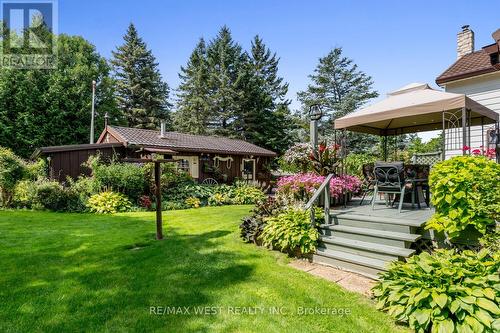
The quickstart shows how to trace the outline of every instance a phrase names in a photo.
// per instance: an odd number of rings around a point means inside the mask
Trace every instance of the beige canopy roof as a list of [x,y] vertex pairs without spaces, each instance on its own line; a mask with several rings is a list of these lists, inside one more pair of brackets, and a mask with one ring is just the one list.
[[442,115],[443,111],[453,112],[465,108],[471,111],[471,125],[487,124],[496,122],[499,116],[496,112],[469,98],[465,95],[440,91],[431,88],[428,84],[418,83],[412,83],[388,94],[387,98],[370,106],[361,109],[350,114],[335,120],[335,128],[380,135],[392,135],[442,129]]

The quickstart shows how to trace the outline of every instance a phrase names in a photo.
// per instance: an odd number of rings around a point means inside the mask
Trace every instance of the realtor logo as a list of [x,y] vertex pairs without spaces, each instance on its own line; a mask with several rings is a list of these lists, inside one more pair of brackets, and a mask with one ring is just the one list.
[[6,68],[31,69],[51,69],[55,67],[57,52],[56,44],[57,32],[57,0],[34,0],[30,1],[10,0],[0,0],[0,17],[2,21],[2,46],[0,52],[1,59],[0,66]]

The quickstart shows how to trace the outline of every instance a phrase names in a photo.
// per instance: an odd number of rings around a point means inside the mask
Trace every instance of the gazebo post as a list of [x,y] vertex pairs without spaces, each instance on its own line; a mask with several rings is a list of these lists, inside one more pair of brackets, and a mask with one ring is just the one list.
[[481,149],[484,150],[485,150],[484,139],[484,117],[481,117]]
[[471,130],[472,120],[471,116],[472,112],[471,109],[467,109],[468,123],[468,146],[471,147]]
[[495,131],[496,139],[494,142],[495,146],[496,160],[497,163],[500,163],[500,148],[499,150],[500,142],[500,118],[498,115],[497,118],[495,125]]
[[445,111],[443,111],[442,114],[442,149],[442,153],[441,160],[443,161],[445,160],[446,144],[446,139],[445,122]]
[[467,111],[465,107],[463,107],[462,110],[462,147],[463,155],[465,155],[467,154],[467,150],[463,149],[467,146]]
[[384,161],[387,161],[388,155],[388,141],[387,143],[388,138],[386,134],[383,137],[383,142],[384,140],[383,147],[383,153]]

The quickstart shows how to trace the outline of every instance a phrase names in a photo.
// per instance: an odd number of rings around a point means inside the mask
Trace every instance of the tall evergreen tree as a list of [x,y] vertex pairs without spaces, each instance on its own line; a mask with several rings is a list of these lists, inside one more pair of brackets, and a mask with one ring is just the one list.
[[278,74],[279,58],[266,47],[261,38],[255,36],[250,52],[243,52],[242,47],[232,39],[229,29],[224,26],[213,40],[206,46],[202,38],[192,53],[185,67],[181,67],[180,77],[181,81],[178,91],[177,110],[175,114],[175,128],[181,131],[200,134],[212,133],[241,138],[261,146],[280,152],[286,149],[292,140],[289,133],[294,123],[288,107],[290,103],[286,98],[288,86]]
[[210,93],[208,101],[211,108],[210,115],[209,129],[217,134],[228,136],[235,136],[234,122],[241,110],[244,97],[244,92],[239,88],[242,75],[242,69],[245,63],[247,56],[242,52],[242,48],[238,43],[233,40],[230,30],[225,26],[223,26],[214,40],[209,45],[207,49],[208,81],[208,85]]
[[191,55],[186,66],[181,68],[179,75],[181,82],[178,88],[178,94],[177,109],[174,115],[174,123],[175,129],[183,132],[195,134],[207,134],[208,130],[207,126],[211,121],[211,108],[209,103],[208,70],[206,52],[206,45],[203,37],[198,43]]
[[286,99],[286,94],[288,90],[288,85],[278,74],[278,69],[279,59],[275,53],[272,53],[259,36],[255,36],[252,42],[250,53],[245,68],[244,84],[245,100],[238,122],[239,125],[237,129],[242,137],[249,141],[261,146],[280,152],[284,151],[291,143],[290,131],[293,127],[294,123],[291,119],[289,108],[290,101]]
[[[353,61],[342,54],[342,48],[333,48],[326,56],[319,59],[319,63],[314,71],[309,77],[312,82],[308,85],[306,90],[298,93],[298,98],[305,112],[314,104],[320,104],[326,115],[320,125],[320,131],[323,135],[327,136],[331,135],[334,120],[354,111],[360,107],[370,99],[378,96],[378,93],[372,89],[373,82],[371,77],[358,69],[358,67]],[[356,151],[363,151],[377,143],[379,138],[369,135],[351,133],[349,140],[351,142],[350,147],[354,147]]]
[[160,120],[166,120],[170,125],[170,105],[168,101],[169,93],[169,88],[166,82],[163,81],[158,68],[158,64],[151,50],[148,49],[146,43],[140,38],[134,25],[130,24],[124,37],[124,44],[118,47],[116,51],[113,51],[113,58],[111,62],[114,68],[116,83],[116,98],[118,106],[122,111],[127,121],[128,126],[142,128],[156,128]]

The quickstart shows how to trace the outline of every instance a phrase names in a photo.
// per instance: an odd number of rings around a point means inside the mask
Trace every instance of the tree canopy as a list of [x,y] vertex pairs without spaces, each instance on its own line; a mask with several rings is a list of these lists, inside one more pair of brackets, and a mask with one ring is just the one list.
[[186,65],[182,67],[179,76],[181,80],[177,95],[177,110],[174,117],[176,130],[197,134],[215,134],[244,139],[255,144],[280,152],[284,151],[292,141],[290,137],[294,122],[289,110],[290,101],[286,99],[288,85],[278,74],[279,57],[267,47],[259,36],[255,36],[249,52],[243,50],[240,44],[233,40],[230,30],[224,26],[220,30],[217,36],[207,44],[201,38],[193,51]]
[[151,50],[147,48],[146,43],[140,38],[134,25],[130,24],[124,37],[124,43],[113,52],[113,57],[110,62],[113,66],[115,82],[115,94],[117,105],[126,120],[128,126],[142,128],[157,128],[160,120],[165,120],[171,126],[170,116],[169,89],[167,83],[163,81],[158,68],[158,64]]
[[28,157],[37,147],[81,143],[89,142],[91,109],[91,97],[92,81],[97,80],[96,103],[96,134],[102,130],[104,113],[108,112],[110,116],[115,122],[120,123],[122,119],[117,111],[113,97],[113,82],[109,75],[110,69],[105,59],[98,54],[94,46],[80,36],[58,35],[57,44],[58,56],[55,69],[17,69],[4,67],[0,68],[0,145],[12,148],[18,155]]
[[[305,114],[311,105],[319,104],[325,114],[319,126],[321,134],[325,136],[331,136],[333,129],[333,121],[338,118],[355,111],[369,100],[378,96],[378,92],[373,89],[373,82],[371,77],[359,69],[357,64],[351,59],[343,55],[343,51],[341,47],[336,47],[325,56],[320,58],[317,66],[313,74],[309,75],[311,82],[304,91],[299,92],[297,96],[302,105],[303,111]],[[353,133],[349,133],[349,142],[354,143],[349,146],[354,148],[355,153],[371,149],[378,141],[377,137],[370,135]]]

